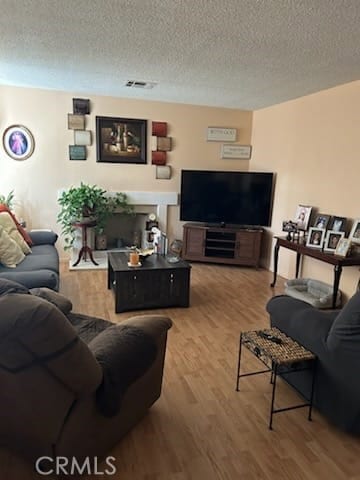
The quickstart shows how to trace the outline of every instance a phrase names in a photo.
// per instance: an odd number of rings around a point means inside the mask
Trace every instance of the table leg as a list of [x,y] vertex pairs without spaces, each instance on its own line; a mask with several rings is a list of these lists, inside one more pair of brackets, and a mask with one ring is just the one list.
[[278,266],[278,261],[279,249],[280,247],[277,240],[277,242],[274,248],[274,272],[273,281],[270,286],[273,287],[274,287],[276,283]]
[[108,289],[110,289],[112,288],[113,276],[114,276],[110,261],[109,262],[109,258],[108,260],[108,264],[107,281],[107,285]]
[[270,384],[273,384],[274,380],[274,363],[272,360],[271,365],[271,369]]
[[298,278],[299,274],[300,265],[301,255],[301,254],[297,252],[296,257],[296,267],[295,278]]
[[316,376],[317,368],[317,358],[314,359],[313,371],[312,384],[311,389],[310,402],[309,407],[308,420],[311,421],[312,419],[311,414],[312,416],[312,410],[314,393]]
[[83,247],[82,247],[79,252],[78,257],[76,261],[73,265],[73,267],[77,266],[79,263],[82,257],[83,253]]
[[273,374],[272,372],[273,378],[272,398],[271,403],[270,418],[269,425],[269,429],[272,430],[272,423],[274,410],[275,396],[276,385],[277,373],[277,364],[273,364]]
[[87,246],[83,246],[80,251],[79,254],[77,261],[73,264],[73,267],[77,266],[79,263],[82,257],[83,257],[86,262],[87,259],[87,254],[88,252],[91,261],[94,265],[98,265],[98,263],[94,260],[91,248]]
[[236,391],[239,391],[240,370],[241,355],[242,345],[242,333],[240,333],[239,346],[238,360],[237,375]]
[[340,265],[335,265],[334,268],[334,278],[333,291],[332,308],[335,309],[336,307],[336,302],[339,284],[342,271],[342,266]]

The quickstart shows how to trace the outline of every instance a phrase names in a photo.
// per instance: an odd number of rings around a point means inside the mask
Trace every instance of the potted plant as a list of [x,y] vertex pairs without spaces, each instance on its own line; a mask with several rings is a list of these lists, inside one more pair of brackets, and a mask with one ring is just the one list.
[[8,195],[6,196],[2,194],[0,194],[0,204],[3,204],[7,206],[10,210],[13,208],[14,200],[14,190],[10,191]]
[[62,192],[58,200],[61,209],[57,217],[57,221],[61,224],[65,242],[65,250],[69,249],[73,246],[76,228],[74,223],[83,221],[87,219],[96,221],[95,234],[103,234],[107,219],[118,209],[124,214],[133,214],[133,208],[128,202],[127,195],[123,193],[117,193],[113,196],[108,194],[105,190],[95,185],[89,185],[82,182],[79,187],[71,187],[67,190]]

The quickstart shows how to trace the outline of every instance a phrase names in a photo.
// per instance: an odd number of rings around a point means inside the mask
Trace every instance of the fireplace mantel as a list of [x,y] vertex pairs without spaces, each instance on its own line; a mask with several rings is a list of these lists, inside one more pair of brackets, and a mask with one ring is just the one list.
[[[156,215],[160,230],[167,233],[168,215],[168,206],[174,206],[178,205],[178,192],[161,192],[139,191],[121,191],[127,195],[129,205],[134,205],[135,213],[155,213]],[[74,268],[72,265],[77,257],[78,255],[79,248],[81,248],[81,233],[80,230],[77,234],[72,251],[71,259],[69,263],[69,267],[71,270],[81,268],[83,268],[83,263],[87,264],[90,262],[81,262],[80,266]],[[102,267],[98,268],[106,268],[106,261],[101,260],[105,251],[97,251],[95,256],[97,261],[100,261]],[[92,248],[94,248],[95,242],[95,235],[93,229],[89,229],[88,235],[89,233],[88,241]],[[108,196],[113,196],[117,193],[114,191],[109,191]]]
[[[153,206],[159,223],[159,227],[162,231],[167,232],[167,207],[171,205],[178,205],[178,192],[162,192],[140,191],[121,191],[127,195],[129,204],[136,206],[136,210],[141,210],[141,206]],[[115,195],[117,192],[109,192],[109,195]]]

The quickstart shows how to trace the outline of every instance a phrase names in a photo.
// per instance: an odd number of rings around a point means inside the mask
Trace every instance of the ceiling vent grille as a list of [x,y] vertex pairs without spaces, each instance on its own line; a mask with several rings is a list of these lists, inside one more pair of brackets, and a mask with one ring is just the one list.
[[151,89],[155,87],[156,83],[154,82],[148,82],[142,81],[130,80],[125,83],[126,88],[127,87],[132,88]]

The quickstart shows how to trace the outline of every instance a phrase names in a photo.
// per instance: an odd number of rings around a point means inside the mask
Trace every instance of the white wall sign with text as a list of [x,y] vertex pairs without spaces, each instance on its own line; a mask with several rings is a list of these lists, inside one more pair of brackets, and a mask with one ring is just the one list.
[[237,130],[234,128],[211,127],[208,127],[207,132],[207,141],[236,141],[236,136]]
[[237,145],[229,144],[231,145],[223,144],[221,150],[221,158],[226,159],[250,159],[251,157],[251,151],[252,147],[249,145]]

